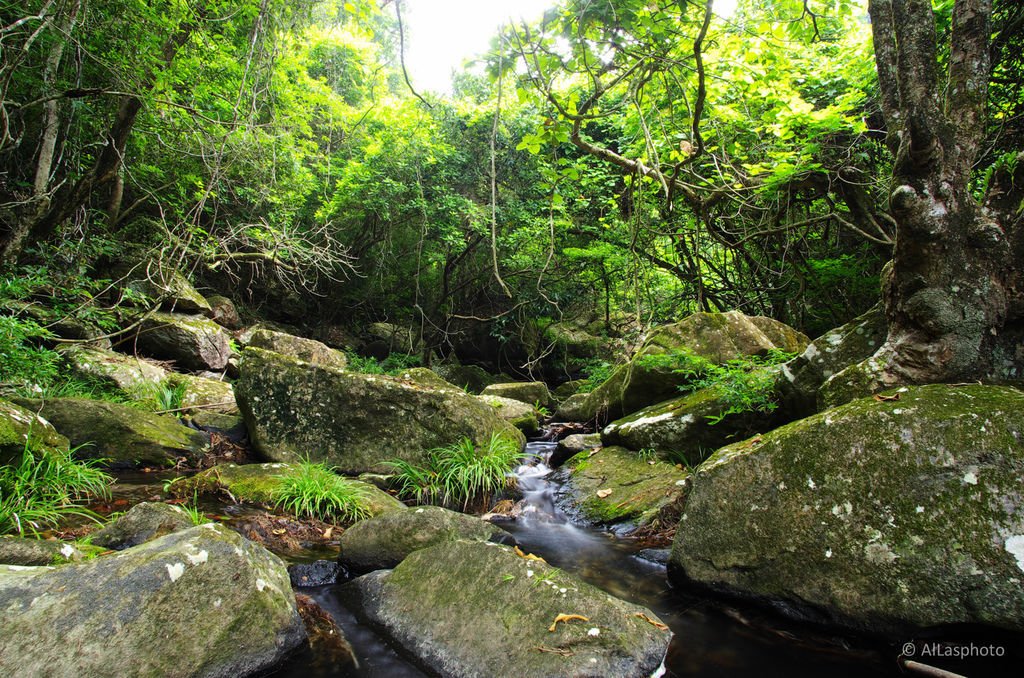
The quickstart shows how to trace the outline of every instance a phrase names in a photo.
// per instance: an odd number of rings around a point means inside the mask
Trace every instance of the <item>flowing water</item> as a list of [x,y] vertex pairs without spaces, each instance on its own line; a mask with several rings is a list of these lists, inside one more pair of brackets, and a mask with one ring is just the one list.
[[[574,525],[555,502],[559,488],[545,462],[555,443],[535,442],[528,444],[526,461],[515,471],[524,500],[522,514],[513,522],[501,524],[517,538],[524,551],[544,557],[550,564],[570,572],[620,598],[648,607],[670,626],[674,636],[666,661],[666,676],[793,677],[828,675],[835,678],[899,674],[893,661],[884,661],[882,652],[871,649],[852,650],[845,639],[830,637],[782,620],[758,609],[742,609],[675,591],[668,586],[665,567],[638,556],[635,545],[606,531]],[[334,616],[356,651],[360,667],[325,663],[308,650],[294,658],[275,675],[302,678],[336,676],[372,678],[411,678],[425,675],[400,648],[396,648],[358,619],[340,584],[303,590]]]

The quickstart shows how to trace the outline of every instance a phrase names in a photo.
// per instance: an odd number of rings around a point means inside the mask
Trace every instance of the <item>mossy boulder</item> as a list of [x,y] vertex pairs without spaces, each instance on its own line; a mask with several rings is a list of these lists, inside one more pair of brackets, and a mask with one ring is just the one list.
[[381,346],[384,356],[390,353],[396,353],[413,354],[419,349],[419,342],[416,332],[410,328],[386,322],[370,323],[365,329],[365,333],[372,341],[377,343]]
[[826,381],[846,368],[857,364],[873,355],[886,339],[887,323],[882,305],[877,305],[852,321],[828,332],[811,342],[801,355],[784,364],[778,388],[783,408],[790,413],[790,418],[802,418],[822,409],[819,399],[819,390]]
[[157,385],[168,376],[167,370],[160,366],[144,359],[111,351],[81,346],[71,346],[60,350],[60,352],[71,371],[81,376],[103,382],[129,393],[134,393],[147,387]]
[[223,327],[230,330],[238,330],[243,326],[237,309],[233,301],[226,297],[219,295],[214,295],[205,298],[211,309],[209,316],[210,318]]
[[394,568],[412,552],[444,542],[456,541],[460,539],[486,541],[508,535],[503,530],[479,518],[438,507],[426,506],[392,512],[359,522],[345,531],[340,538],[341,554],[340,563],[355,572],[368,572],[373,570]]
[[495,396],[515,400],[532,405],[548,406],[551,402],[551,395],[546,385],[542,382],[513,382],[509,383],[493,383],[482,390],[481,395],[488,396]]
[[[201,493],[225,491],[237,500],[273,506],[275,502],[274,493],[280,485],[284,476],[296,470],[296,465],[284,463],[268,463],[239,465],[231,463],[215,466],[192,477],[178,480],[170,487],[175,496],[190,497],[196,492]],[[353,479],[347,479],[362,491],[364,507],[374,516],[406,508],[402,502],[373,485]]]
[[692,377],[678,371],[681,365],[677,364],[682,355],[691,355],[718,364],[744,356],[763,355],[774,349],[794,354],[804,350],[809,341],[806,336],[782,323],[763,316],[748,316],[738,311],[723,313],[696,313],[680,322],[655,328],[629,362],[615,369],[606,381],[591,392],[586,400],[567,413],[560,408],[558,416],[577,421],[605,421],[617,419],[646,407],[678,395],[679,388]]
[[173,466],[182,458],[194,461],[209,449],[209,435],[187,428],[172,416],[154,414],[116,403],[78,398],[52,398],[44,400],[27,400],[19,399],[19,403],[41,414],[76,448],[75,456],[84,459],[101,459],[112,468],[129,468],[139,466]]
[[549,466],[553,468],[558,468],[571,458],[580,452],[593,450],[602,446],[602,439],[599,433],[591,434],[572,434],[558,441],[556,448],[552,453],[549,459]]
[[[656,673],[664,658],[672,635],[652,611],[615,598],[565,572],[539,561],[522,559],[507,547],[475,541],[452,541],[414,552],[392,571],[381,570],[356,579],[347,588],[360,598],[368,619],[382,627],[399,644],[440,676],[607,676],[645,678]],[[585,618],[556,623],[558,614],[575,614]],[[543,652],[537,648],[551,648],[557,651]]]
[[774,412],[761,412],[755,411],[726,414],[729,408],[720,388],[710,387],[648,407],[609,424],[600,432],[603,445],[619,445],[634,450],[651,450],[664,457],[684,461],[687,465],[695,466],[721,446],[773,428],[777,419]]
[[306,638],[296,607],[285,565],[278,557],[221,526],[210,524],[174,533],[112,556],[57,568],[0,566],[0,637],[5,638],[0,653],[0,674],[12,676],[97,677],[134,676],[244,676],[265,672]]
[[23,406],[0,398],[0,464],[5,464],[21,458],[27,445],[35,450],[45,450],[49,449],[63,451],[69,448],[69,440],[57,431],[51,423],[37,414],[37,410],[27,406]]
[[139,351],[153,358],[174,361],[177,367],[192,370],[224,370],[231,356],[230,335],[220,326],[203,316],[156,312],[145,318],[141,323],[133,340]]
[[436,389],[442,389],[458,391],[463,390],[446,380],[433,370],[429,368],[419,367],[413,367],[402,371],[395,376],[401,380],[427,388]]
[[539,432],[540,428],[539,416],[537,410],[531,405],[521,401],[498,396],[482,394],[476,397],[494,409],[500,417],[514,426],[527,435],[534,435]]
[[56,540],[46,540],[5,535],[0,537],[0,564],[23,566],[44,566],[64,564],[70,562],[79,562],[95,555],[103,549],[97,547]]
[[584,451],[569,460],[558,473],[566,480],[555,501],[568,514],[591,523],[604,525],[625,522],[639,528],[659,521],[682,503],[688,489],[689,473],[663,461],[650,457],[642,457],[635,452],[621,447],[606,447],[593,451]]
[[454,444],[467,437],[480,446],[494,434],[501,434],[522,445],[526,441],[520,432],[497,415],[493,409],[460,390],[428,388],[393,377],[353,373],[325,366],[314,365],[262,349],[248,348],[244,351],[235,392],[255,448],[270,461],[293,461],[307,456],[314,461],[323,461],[347,474],[390,471],[385,461],[398,458],[420,465],[426,464],[431,449]]
[[234,395],[232,383],[222,380],[183,374],[175,374],[172,378],[175,383],[181,386],[182,390],[180,408],[186,412],[193,413],[203,411],[229,415],[237,415],[239,411]]
[[347,359],[344,353],[331,348],[316,340],[300,337],[267,329],[259,329],[253,333],[248,342],[249,346],[265,349],[296,358],[308,363],[336,367],[343,370],[347,365]]
[[130,510],[96,532],[90,535],[90,542],[97,546],[117,550],[123,550],[181,530],[189,529],[194,526],[191,517],[180,507],[158,502],[144,502],[134,506]]
[[566,398],[562,403],[558,405],[553,417],[554,421],[567,422],[592,422],[598,415],[597,409],[593,404],[591,398],[591,394],[589,393],[577,393]]
[[561,403],[570,397],[578,393],[585,383],[585,380],[579,379],[567,381],[561,384],[551,391],[552,398],[558,403]]
[[489,385],[497,382],[498,378],[477,365],[438,364],[432,368],[435,372],[448,382],[453,384],[473,394],[479,394]]
[[1024,393],[1007,387],[930,385],[896,390],[880,399],[864,398],[790,424],[759,437],[722,448],[698,469],[673,546],[670,574],[677,583],[686,582],[764,600],[789,613],[872,631],[904,632],[908,629],[957,624],[986,624],[1016,631],[1024,630],[1024,412]]
[[180,271],[153,264],[153,266],[137,267],[128,273],[123,286],[152,299],[164,297],[160,307],[167,311],[180,313],[212,315],[212,310],[208,301],[200,294]]
[[572,322],[558,322],[547,326],[543,332],[544,339],[555,345],[566,358],[580,360],[596,358],[607,360],[613,360],[619,355],[626,351],[626,343],[621,339],[611,338],[589,332],[587,328],[578,325]]

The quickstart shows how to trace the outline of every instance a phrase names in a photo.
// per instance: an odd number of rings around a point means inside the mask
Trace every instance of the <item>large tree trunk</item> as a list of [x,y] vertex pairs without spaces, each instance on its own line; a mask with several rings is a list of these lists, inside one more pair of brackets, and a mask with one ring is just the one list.
[[869,1],[882,103],[895,162],[890,207],[898,226],[891,270],[882,287],[890,328],[887,342],[871,360],[855,368],[859,374],[836,375],[852,387],[850,396],[902,383],[950,382],[1019,376],[1024,356],[1016,356],[1010,343],[1020,316],[1022,290],[1016,284],[1015,251],[1019,250],[1021,225],[1012,211],[978,204],[970,192],[972,169],[983,141],[988,80],[991,0],[957,0],[954,10],[947,81],[941,85],[935,19],[930,0],[873,0]]

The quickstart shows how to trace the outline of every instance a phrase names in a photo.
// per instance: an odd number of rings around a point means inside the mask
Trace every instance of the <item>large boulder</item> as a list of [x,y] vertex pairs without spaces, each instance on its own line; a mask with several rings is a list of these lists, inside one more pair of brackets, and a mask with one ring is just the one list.
[[122,287],[146,298],[154,300],[161,299],[161,308],[167,311],[180,313],[212,315],[212,310],[208,301],[200,294],[180,271],[153,262],[144,266],[140,265],[127,270],[124,266],[118,266],[116,272],[122,279]]
[[182,389],[180,406],[183,411],[193,413],[201,411],[230,415],[237,415],[239,411],[234,395],[232,383],[222,380],[182,374],[175,374],[172,378]]
[[601,434],[597,433],[589,434],[578,433],[569,435],[558,441],[555,449],[551,454],[547,464],[552,468],[557,468],[561,466],[568,460],[580,452],[593,450],[602,446]]
[[193,370],[221,370],[226,367],[231,356],[230,335],[213,321],[201,316],[156,312],[145,318],[140,325],[134,341],[139,351],[154,358],[174,361],[178,367]]
[[384,461],[398,458],[421,466],[427,462],[431,449],[452,444],[469,437],[477,445],[487,442],[493,434],[503,434],[521,445],[526,441],[519,431],[499,417],[493,409],[458,389],[432,389],[392,377],[354,373],[304,362],[257,348],[247,348],[243,354],[240,377],[234,386],[254,447],[271,461],[291,461],[306,457],[327,463],[348,474],[391,471]]
[[447,381],[473,394],[478,394],[489,385],[497,382],[498,378],[477,365],[439,364],[431,367],[437,374]]
[[569,321],[564,321],[551,324],[544,329],[543,338],[552,343],[560,350],[562,355],[571,360],[583,360],[597,358],[607,360],[613,360],[619,355],[626,352],[626,344],[624,340],[593,334],[579,324]]
[[556,503],[568,514],[594,524],[613,524],[627,521],[636,527],[651,525],[654,521],[663,522],[664,515],[674,515],[685,498],[688,487],[689,473],[665,462],[619,447],[606,447],[580,453],[565,463],[558,473],[566,481],[556,496]]
[[318,341],[267,329],[259,329],[253,333],[248,342],[248,346],[260,348],[293,357],[304,362],[343,369],[347,366],[347,358],[343,352],[333,349]]
[[177,531],[188,529],[194,526],[193,521],[186,511],[177,506],[156,502],[144,502],[134,506],[130,510],[96,532],[90,534],[90,542],[97,546],[117,550],[121,550],[138,545]]
[[50,422],[40,416],[37,409],[20,405],[0,398],[0,465],[9,463],[13,460],[20,459],[26,447],[36,450],[49,450],[66,451],[69,447],[69,440],[59,433]]
[[371,343],[377,344],[379,357],[385,357],[390,353],[396,353],[413,354],[419,349],[419,342],[416,332],[411,328],[385,322],[370,323],[365,329],[365,333],[371,338]]
[[340,538],[341,553],[340,562],[354,572],[368,572],[373,570],[394,568],[412,552],[444,542],[456,541],[460,539],[485,541],[507,535],[503,530],[478,518],[439,507],[427,506],[418,508],[392,512],[359,522],[345,531]]
[[[804,350],[809,341],[806,336],[782,323],[763,316],[748,316],[738,311],[723,313],[696,313],[680,322],[655,328],[629,362],[615,369],[606,381],[591,392],[583,405],[573,403],[572,420],[583,421],[617,419],[646,407],[678,395],[679,386],[686,384],[691,377],[678,371],[689,356],[720,364],[739,357],[763,355],[772,350],[794,353]],[[568,413],[560,409],[558,415],[569,420]]]
[[134,393],[151,386],[157,385],[168,376],[168,372],[161,366],[137,357],[100,349],[81,346],[70,346],[60,351],[66,363],[73,373],[105,383],[130,393]]
[[480,395],[487,396],[494,396],[516,400],[531,405],[548,406],[551,401],[551,396],[547,386],[542,382],[529,382],[494,383],[484,388]]
[[143,675],[162,676],[244,676],[266,671],[302,642],[305,636],[284,563],[271,553],[222,527],[210,524],[177,532],[113,556],[56,568],[0,566],[0,635],[5,639],[0,651],[0,674],[62,677]]
[[242,322],[237,309],[233,301],[226,297],[219,295],[214,295],[205,298],[211,309],[209,316],[220,325],[230,330],[239,330],[242,326]]
[[527,435],[533,435],[539,432],[540,424],[537,410],[530,404],[509,398],[483,394],[476,397],[494,409],[501,418],[510,423]]
[[903,632],[911,628],[974,623],[1024,631],[1024,420],[1024,392],[1005,387],[933,385],[901,389],[876,398],[862,399],[790,424],[759,437],[722,448],[698,469],[670,557],[672,579],[765,600],[793,614],[873,631]]
[[77,544],[55,540],[47,540],[6,535],[1,535],[0,540],[0,564],[23,566],[32,566],[55,565],[81,561],[94,556],[102,549],[81,544]]
[[841,327],[827,332],[807,346],[803,353],[783,366],[778,389],[784,410],[790,413],[790,418],[802,418],[820,410],[819,391],[824,383],[838,373],[865,360],[875,353],[886,339],[887,325],[884,309],[878,305]]
[[38,412],[69,440],[71,445],[76,448],[75,456],[84,459],[101,459],[112,468],[128,468],[142,465],[151,466],[173,466],[182,458],[194,461],[209,449],[209,435],[187,428],[172,416],[158,415],[116,403],[79,398],[51,398],[44,400],[18,400],[19,404]]
[[[536,560],[523,559],[504,546],[471,541],[455,541],[414,552],[392,571],[382,570],[360,577],[349,585],[358,592],[366,615],[434,672],[444,677],[497,676],[607,676],[644,678],[655,674],[663,661],[672,635],[651,611],[613,597],[567,573]],[[565,615],[579,615],[564,621],[555,621]]]

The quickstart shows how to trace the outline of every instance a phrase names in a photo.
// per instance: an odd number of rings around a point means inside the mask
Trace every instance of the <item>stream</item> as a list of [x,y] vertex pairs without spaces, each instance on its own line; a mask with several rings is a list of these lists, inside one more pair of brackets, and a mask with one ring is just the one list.
[[[618,597],[650,608],[670,627],[674,635],[665,664],[666,676],[793,677],[810,676],[850,677],[900,675],[894,661],[884,659],[883,648],[866,646],[853,650],[846,638],[830,636],[787,621],[761,609],[739,607],[716,600],[692,596],[669,587],[664,566],[638,556],[636,545],[607,531],[573,524],[558,508],[555,500],[558,487],[546,462],[556,443],[534,442],[527,444],[525,462],[515,471],[524,500],[520,518],[500,525],[515,536],[524,551],[541,556],[550,563]],[[359,677],[366,678],[409,678],[427,675],[399,648],[392,647],[387,640],[360,621],[341,584],[302,589],[334,617],[356,651],[359,667],[332,665],[305,649],[273,674],[293,678]]]

